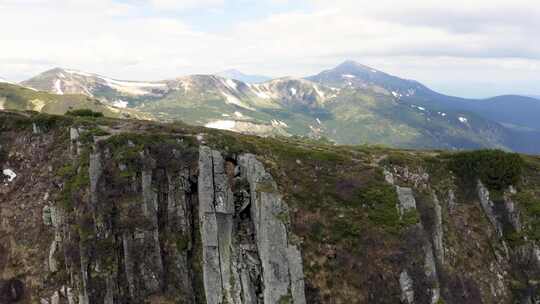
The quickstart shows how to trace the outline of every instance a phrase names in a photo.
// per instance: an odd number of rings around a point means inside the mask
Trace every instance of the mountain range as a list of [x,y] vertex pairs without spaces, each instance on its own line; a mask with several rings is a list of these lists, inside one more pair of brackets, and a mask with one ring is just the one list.
[[[125,81],[90,73],[67,69],[57,68],[48,71],[19,84],[27,91],[38,90],[64,100],[66,96],[84,96],[116,111],[131,111],[159,121],[181,120],[191,124],[260,135],[307,136],[318,139],[325,138],[340,144],[380,144],[408,148],[452,149],[499,148],[528,153],[540,153],[540,102],[534,98],[522,96],[502,96],[481,100],[466,99],[437,93],[417,81],[400,78],[352,61],[346,61],[336,67],[305,78],[295,78],[287,77],[269,80],[242,74],[237,71],[229,71],[215,75],[194,75],[159,81]],[[13,96],[4,96],[4,105],[13,105]]]
[[215,74],[222,77],[240,81],[247,83],[259,83],[271,80],[272,78],[267,76],[259,75],[257,75],[245,74],[235,69],[230,69]]

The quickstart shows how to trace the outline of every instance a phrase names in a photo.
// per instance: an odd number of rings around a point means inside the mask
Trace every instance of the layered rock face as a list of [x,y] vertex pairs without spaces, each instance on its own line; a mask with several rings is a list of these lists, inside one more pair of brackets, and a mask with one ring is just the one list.
[[[236,159],[225,159],[220,152],[204,146],[191,146],[178,139],[163,145],[141,148],[136,140],[127,139],[118,147],[105,139],[85,146],[80,141],[84,129],[70,129],[70,159],[65,166],[74,180],[63,185],[62,203],[43,207],[43,222],[54,234],[47,256],[48,274],[57,280],[60,288],[39,299],[41,304],[76,303],[83,304],[104,303],[226,303],[305,303],[302,257],[299,248],[291,242],[288,211],[275,182],[253,154],[238,155]],[[22,297],[21,281],[5,282],[6,296],[11,303]]]
[[374,149],[366,152],[359,149],[317,145],[301,147],[275,140],[246,137],[235,143],[230,134],[123,121],[97,123],[86,120],[57,124],[41,120],[29,120],[23,129],[17,129],[21,122],[5,127],[5,121],[0,122],[0,168],[11,173],[0,180],[0,304],[25,303],[54,304],[201,303],[222,304],[387,303],[430,304],[453,303],[539,303],[540,249],[538,243],[536,213],[540,176],[534,159],[519,186],[495,189],[478,177],[466,188],[442,159],[428,158],[438,168],[426,170],[429,164],[418,151],[396,159],[395,151]]
[[203,251],[203,266],[206,298],[208,303],[305,303],[303,270],[301,252],[291,241],[287,226],[288,212],[274,181],[254,155],[250,154],[240,155],[238,159],[225,161],[219,152],[206,147],[201,147],[199,161],[199,217],[201,224]]

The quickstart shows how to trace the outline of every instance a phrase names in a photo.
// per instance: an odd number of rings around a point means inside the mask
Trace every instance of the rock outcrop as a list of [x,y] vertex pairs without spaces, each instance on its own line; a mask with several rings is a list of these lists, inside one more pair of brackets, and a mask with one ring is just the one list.
[[285,301],[292,303],[305,303],[303,270],[301,254],[297,247],[291,243],[287,225],[288,212],[274,181],[254,155],[248,154],[240,155],[237,161],[225,161],[219,152],[203,146],[200,150],[199,163],[199,199],[200,205],[199,214],[201,225],[203,248],[203,264],[206,298],[208,303],[281,303]]
[[[20,114],[12,124],[0,114],[0,168],[15,171],[17,177],[0,176],[0,304],[28,303],[51,304],[206,304],[403,303],[414,304],[538,303],[540,291],[540,263],[539,230],[540,160],[528,155],[523,171],[504,169],[508,155],[500,154],[491,170],[462,173],[452,163],[454,153],[427,152],[331,146],[303,140],[265,139],[190,127],[179,123],[173,125],[103,119],[50,117],[31,113]],[[520,178],[508,178],[519,172]]]

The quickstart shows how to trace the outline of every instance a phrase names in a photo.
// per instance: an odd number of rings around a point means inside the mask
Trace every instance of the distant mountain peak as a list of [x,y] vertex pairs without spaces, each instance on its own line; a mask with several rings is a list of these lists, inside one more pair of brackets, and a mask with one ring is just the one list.
[[240,71],[236,69],[227,69],[227,70],[214,74],[221,77],[237,80],[240,81],[247,83],[259,83],[271,80],[273,78],[261,75],[252,75],[243,73]]
[[364,65],[352,60],[347,60],[340,64],[330,71],[334,70],[337,71],[347,71],[353,73],[382,73],[381,71],[377,70],[366,65]]
[[13,82],[11,82],[2,77],[0,77],[0,83],[4,83],[13,84]]

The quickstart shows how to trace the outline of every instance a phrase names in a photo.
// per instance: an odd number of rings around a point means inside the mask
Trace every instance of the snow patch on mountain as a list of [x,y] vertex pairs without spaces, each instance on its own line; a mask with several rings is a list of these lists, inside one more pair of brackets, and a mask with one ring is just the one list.
[[314,89],[318,95],[322,98],[325,98],[325,96],[324,92],[320,90],[320,88],[316,85],[315,84],[313,85]]
[[356,76],[349,74],[345,74],[341,76],[344,78],[350,78],[348,79],[356,78]]
[[226,79],[225,82],[227,86],[236,91],[237,89],[238,91],[238,88],[236,82],[230,79]]
[[289,126],[286,123],[280,120],[272,120],[271,123],[273,127],[283,127],[287,128]]
[[227,104],[231,104],[250,110],[254,111],[256,110],[252,108],[245,104],[240,100],[236,97],[226,93],[222,92],[222,93],[225,97],[225,101]]
[[[63,71],[72,75],[72,79],[74,75],[75,76],[87,78],[91,78],[89,80],[85,79],[86,81],[101,83],[112,88],[119,92],[133,95],[138,96],[151,94],[151,89],[156,88],[166,88],[167,84],[163,82],[146,82],[128,81],[116,80],[111,78],[105,77],[95,74],[88,73],[75,70],[63,70]],[[84,89],[87,94],[91,96],[92,95],[88,89],[86,88],[85,83],[83,83]],[[67,77],[61,72],[57,74],[59,78],[63,79]]]
[[62,95],[64,94],[62,90],[62,81],[60,79],[56,79],[55,83],[54,84],[54,90],[55,94]]
[[270,95],[263,91],[263,87],[259,85],[251,85],[249,86],[254,94],[258,97],[262,99],[271,99],[272,97]]
[[113,106],[117,107],[118,108],[127,108],[128,104],[128,102],[121,100],[117,100],[113,102]]
[[296,88],[292,88],[291,86],[290,91],[292,95],[296,95],[297,93],[297,92]]
[[227,130],[234,130],[234,129],[236,126],[236,121],[230,120],[218,120],[206,124],[205,127],[214,129]]
[[466,124],[468,123],[468,119],[464,117],[460,116],[459,118],[458,116],[458,120],[462,123]]

